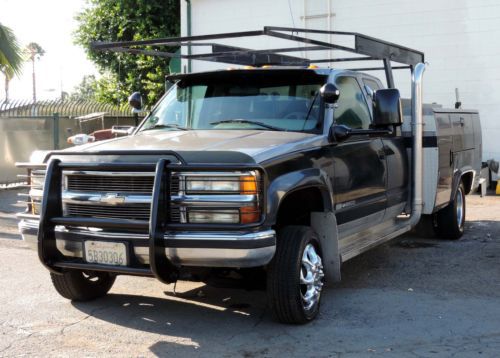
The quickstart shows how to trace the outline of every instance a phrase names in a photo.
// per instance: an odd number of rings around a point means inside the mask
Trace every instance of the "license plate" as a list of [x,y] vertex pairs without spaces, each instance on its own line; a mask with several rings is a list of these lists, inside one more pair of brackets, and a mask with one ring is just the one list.
[[110,265],[121,266],[126,266],[128,261],[127,256],[126,245],[123,243],[110,242],[94,241],[85,241],[84,245],[85,249],[85,261],[89,263],[94,263]]

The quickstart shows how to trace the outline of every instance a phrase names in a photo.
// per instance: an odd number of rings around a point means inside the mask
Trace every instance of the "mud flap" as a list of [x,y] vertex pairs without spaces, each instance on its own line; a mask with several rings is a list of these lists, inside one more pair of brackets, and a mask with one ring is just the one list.
[[311,215],[311,225],[314,231],[318,234],[320,241],[322,251],[323,261],[326,279],[326,285],[329,286],[333,283],[341,281],[341,270],[340,272],[341,263],[339,251],[337,224],[335,215],[331,212],[313,212]]

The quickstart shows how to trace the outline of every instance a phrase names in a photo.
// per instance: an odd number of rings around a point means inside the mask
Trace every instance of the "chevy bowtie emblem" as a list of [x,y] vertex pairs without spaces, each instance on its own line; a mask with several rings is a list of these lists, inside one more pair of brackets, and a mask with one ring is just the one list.
[[100,201],[102,203],[110,204],[111,205],[115,205],[120,204],[125,202],[125,198],[124,196],[117,193],[108,193],[106,194],[101,196]]

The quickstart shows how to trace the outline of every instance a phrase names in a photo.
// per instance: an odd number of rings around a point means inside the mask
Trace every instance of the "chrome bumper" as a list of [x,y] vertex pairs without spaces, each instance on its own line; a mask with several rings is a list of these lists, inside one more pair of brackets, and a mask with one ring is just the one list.
[[[164,237],[166,246],[165,251],[167,256],[173,264],[185,266],[222,267],[242,268],[263,266],[270,262],[275,252],[276,236],[274,229],[256,232],[186,232],[166,233]],[[131,233],[117,233],[79,229],[68,230],[62,226],[56,226],[55,232],[57,248],[64,257],[75,258],[83,258],[83,242],[87,240],[100,241],[107,241],[128,242],[131,249],[131,254],[135,255],[137,262],[141,264],[149,264],[149,256],[148,235]],[[38,221],[30,220],[22,220],[19,224],[19,229],[24,241],[36,251],[38,242]]]

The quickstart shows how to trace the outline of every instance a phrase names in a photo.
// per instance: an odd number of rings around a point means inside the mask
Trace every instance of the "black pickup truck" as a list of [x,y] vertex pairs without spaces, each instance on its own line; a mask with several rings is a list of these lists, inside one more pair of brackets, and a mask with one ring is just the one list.
[[[25,240],[37,248],[41,262],[49,269],[56,290],[64,297],[74,300],[89,300],[107,294],[119,274],[155,277],[167,284],[184,279],[208,282],[215,277],[261,277],[266,286],[273,315],[281,322],[303,323],[314,319],[318,312],[323,285],[339,280],[342,263],[371,248],[411,230],[426,214],[441,237],[456,239],[463,233],[465,217],[465,195],[476,187],[481,161],[481,134],[477,111],[447,110],[438,105],[422,105],[422,77],[425,69],[423,53],[354,33],[357,40],[355,51],[384,61],[389,89],[380,80],[359,70],[321,69],[307,65],[287,66],[293,57],[269,53],[264,60],[250,50],[234,60],[234,48],[220,61],[247,64],[250,57],[255,67],[168,76],[172,86],[131,135],[54,152],[34,154],[33,162],[18,165],[28,167],[31,187],[27,213],[21,214],[20,230]],[[412,75],[412,99],[402,101],[392,79],[391,61],[407,63]],[[132,104],[139,109],[140,101],[133,97]],[[372,45],[367,51],[366,40]]]

